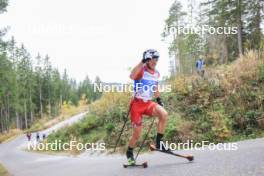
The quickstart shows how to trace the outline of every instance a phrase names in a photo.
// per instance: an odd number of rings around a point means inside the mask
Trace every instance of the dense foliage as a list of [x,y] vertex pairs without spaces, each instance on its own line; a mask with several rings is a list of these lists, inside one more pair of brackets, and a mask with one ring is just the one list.
[[[228,63],[236,59],[241,54],[248,50],[261,50],[264,48],[263,31],[263,26],[261,29],[261,24],[263,23],[264,11],[264,0],[213,0],[189,1],[185,3],[175,0],[170,9],[168,17],[165,22],[164,32],[162,34],[163,38],[169,43],[169,51],[171,58],[170,67],[170,71],[172,75],[180,73],[185,74],[191,74],[195,71],[194,66],[194,62],[200,57],[204,59],[207,65],[212,65]],[[178,33],[167,30],[173,28],[184,28],[200,29],[204,27],[206,29],[203,33],[199,32]],[[218,33],[209,32],[208,27],[216,29],[219,27],[226,28]],[[232,28],[236,31],[235,33],[229,32]],[[187,8],[182,6],[187,3]],[[220,33],[224,31],[227,33]]]
[[[200,142],[204,140],[212,142],[220,142],[240,139],[243,138],[253,138],[259,136],[263,136],[264,122],[264,84],[263,80],[264,76],[264,56],[254,52],[249,52],[230,65],[224,65],[214,68],[208,70],[208,77],[202,78],[196,75],[190,76],[180,76],[167,81],[172,85],[173,89],[170,93],[161,93],[165,103],[165,107],[169,113],[169,118],[168,125],[165,132],[165,139],[171,142],[184,142],[188,140],[193,140],[193,142]],[[75,139],[81,142],[91,142],[102,141],[106,142],[108,149],[114,146],[128,109],[129,95],[126,93],[105,93],[101,99],[93,103],[90,107],[90,113],[84,120],[74,125],[65,128],[53,134],[49,137],[49,141],[60,139],[66,142]],[[130,122],[128,124],[121,139],[120,149],[124,149],[131,134]],[[147,142],[153,142],[156,134],[156,128],[153,128]],[[144,135],[150,122],[149,118],[144,118],[144,131]]]
[[[8,132],[10,128],[28,129],[37,119],[41,119],[45,116],[50,119],[58,115],[63,104],[70,104],[77,105],[82,96],[85,95],[89,102],[93,101],[100,97],[100,93],[93,94],[93,89],[92,82],[87,76],[85,80],[79,83],[74,79],[70,78],[66,70],[65,69],[62,75],[58,70],[51,65],[50,58],[48,55],[44,56],[44,57],[39,54],[35,57],[30,54],[23,44],[17,44],[14,38],[9,39],[5,36],[9,29],[0,29],[0,133],[4,132]],[[9,1],[0,1],[0,13],[4,12]],[[100,82],[99,76],[95,81]]]

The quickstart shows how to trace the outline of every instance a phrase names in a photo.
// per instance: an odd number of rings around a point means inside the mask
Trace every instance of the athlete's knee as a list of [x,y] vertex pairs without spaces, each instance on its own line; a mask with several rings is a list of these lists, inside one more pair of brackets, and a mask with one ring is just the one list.
[[162,111],[160,119],[161,120],[166,122],[168,118],[168,113],[165,109],[164,111]]

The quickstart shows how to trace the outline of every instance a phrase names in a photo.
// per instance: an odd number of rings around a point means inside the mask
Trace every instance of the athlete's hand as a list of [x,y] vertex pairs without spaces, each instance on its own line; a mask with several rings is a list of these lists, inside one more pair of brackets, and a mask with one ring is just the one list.
[[144,52],[143,55],[142,63],[146,63],[147,61],[151,60],[152,57],[150,53],[146,52]]
[[164,105],[161,98],[159,97],[157,97],[156,100],[159,105],[163,107]]

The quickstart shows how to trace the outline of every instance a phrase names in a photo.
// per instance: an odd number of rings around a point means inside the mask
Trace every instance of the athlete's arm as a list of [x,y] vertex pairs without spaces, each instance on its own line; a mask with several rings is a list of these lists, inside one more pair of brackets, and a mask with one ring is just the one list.
[[164,106],[162,99],[160,97],[160,93],[158,89],[158,87],[156,87],[156,89],[154,93],[154,97],[155,97],[157,102],[160,106]]
[[[157,85],[159,85],[158,81],[155,87],[154,94],[154,98],[156,98],[160,97],[159,86]],[[160,78],[160,74],[158,71],[158,78]]]
[[131,79],[134,80],[141,79],[138,77],[142,75],[141,74],[144,64],[141,62],[135,66],[132,70],[130,76]]
[[[154,91],[154,97],[155,97],[158,104],[163,107],[164,105],[162,99],[161,100],[160,95],[158,83],[157,84]],[[158,72],[158,77],[160,77],[160,75]]]

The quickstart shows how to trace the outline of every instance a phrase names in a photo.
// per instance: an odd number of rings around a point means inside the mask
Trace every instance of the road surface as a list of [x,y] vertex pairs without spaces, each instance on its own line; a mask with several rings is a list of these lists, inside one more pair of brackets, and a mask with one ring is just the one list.
[[[126,162],[125,156],[117,155],[92,155],[85,153],[78,156],[56,156],[38,153],[28,152],[21,149],[26,145],[26,137],[22,135],[11,141],[0,145],[0,161],[9,171],[13,176],[98,176],[247,176],[264,176],[264,138],[242,141],[237,143],[238,150],[233,151],[207,150],[177,151],[177,152],[182,154],[191,153],[195,156],[195,160],[192,162],[188,162],[187,160],[157,152],[155,152],[139,155],[138,162],[148,161],[149,167],[145,169],[141,168],[130,168],[124,169],[121,164]],[[62,127],[62,126],[76,122],[84,116],[84,114],[80,114],[62,122],[45,131],[47,134]]]

